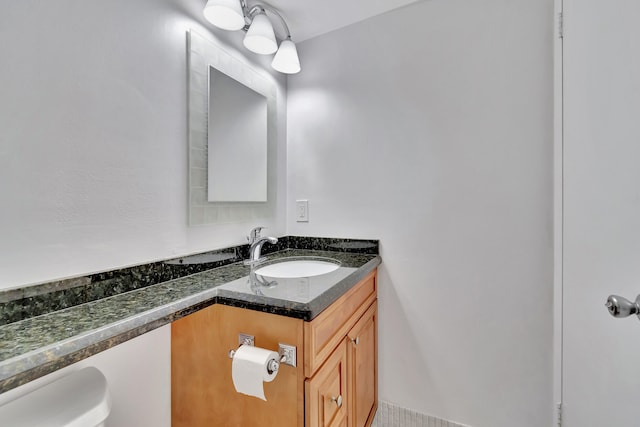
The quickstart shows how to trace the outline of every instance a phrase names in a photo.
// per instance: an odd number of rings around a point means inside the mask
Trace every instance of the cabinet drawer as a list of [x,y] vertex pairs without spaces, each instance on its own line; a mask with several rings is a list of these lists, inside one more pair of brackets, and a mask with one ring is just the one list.
[[345,339],[342,344],[333,352],[327,361],[314,377],[305,381],[305,401],[306,427],[330,427],[343,425],[347,417],[348,400],[347,389],[347,345]]
[[306,377],[312,377],[316,371],[344,338],[348,332],[377,297],[377,290],[376,269],[323,312],[310,322],[305,322],[304,329],[304,368]]

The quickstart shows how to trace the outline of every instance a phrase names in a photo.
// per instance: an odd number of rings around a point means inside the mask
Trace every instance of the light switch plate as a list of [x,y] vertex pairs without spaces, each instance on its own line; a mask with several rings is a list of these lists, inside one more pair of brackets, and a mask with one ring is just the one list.
[[309,211],[308,200],[296,200],[296,221],[299,222],[309,222]]

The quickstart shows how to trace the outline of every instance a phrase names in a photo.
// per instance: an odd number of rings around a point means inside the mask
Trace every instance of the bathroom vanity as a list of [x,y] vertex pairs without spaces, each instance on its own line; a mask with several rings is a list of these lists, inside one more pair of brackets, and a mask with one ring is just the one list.
[[[376,409],[377,394],[377,268],[381,263],[377,241],[291,236],[284,236],[266,250],[268,261],[252,268],[242,263],[249,255],[247,245],[226,248],[205,253],[7,291],[0,295],[0,393],[8,391],[164,325],[172,323],[172,406],[173,426],[351,426],[370,426]],[[266,401],[236,393],[232,383],[230,351],[239,349],[238,334],[254,335],[256,347],[277,350],[279,342],[296,348],[295,367],[282,362],[274,380],[264,385]],[[301,274],[283,277],[282,265],[301,260],[312,261],[329,260],[338,266],[311,278]],[[29,304],[35,297],[41,304]],[[68,306],[60,310],[61,302]]]
[[[244,426],[315,427],[325,426],[362,427],[371,425],[377,404],[377,270],[374,269],[319,313],[311,313],[308,320],[288,316],[286,312],[270,313],[268,307],[262,305],[261,311],[216,304],[176,321],[172,325],[172,427]],[[238,347],[240,333],[254,336],[256,346],[277,351],[280,342],[297,348],[296,367],[281,364],[274,381],[264,383],[265,401],[236,392],[232,381],[230,351]],[[296,286],[290,282],[283,286]]]

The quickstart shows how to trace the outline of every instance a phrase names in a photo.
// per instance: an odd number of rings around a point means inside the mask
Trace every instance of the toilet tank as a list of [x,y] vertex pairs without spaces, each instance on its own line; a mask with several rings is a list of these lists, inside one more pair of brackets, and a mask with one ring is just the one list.
[[102,426],[109,414],[111,407],[111,401],[108,390],[107,381],[103,374],[97,369],[93,367],[88,367],[70,374],[39,388],[0,407],[0,426],[23,427],[95,427]]

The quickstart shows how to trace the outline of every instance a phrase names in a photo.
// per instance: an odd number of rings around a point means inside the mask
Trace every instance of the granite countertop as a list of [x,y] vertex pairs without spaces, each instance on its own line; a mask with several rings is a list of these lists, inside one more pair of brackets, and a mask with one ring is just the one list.
[[272,313],[307,320],[311,320],[379,265],[381,261],[379,255],[302,249],[286,249],[269,254],[269,260],[288,257],[306,256],[333,258],[341,262],[340,268],[328,274],[309,278],[277,279],[277,285],[271,287],[257,286],[249,268],[241,263],[234,263],[68,308],[0,326],[0,394],[52,372],[216,303]]

